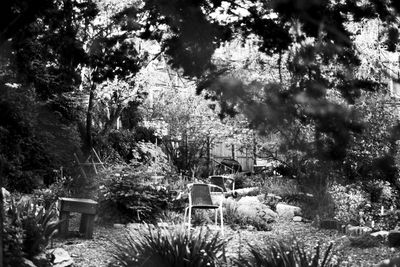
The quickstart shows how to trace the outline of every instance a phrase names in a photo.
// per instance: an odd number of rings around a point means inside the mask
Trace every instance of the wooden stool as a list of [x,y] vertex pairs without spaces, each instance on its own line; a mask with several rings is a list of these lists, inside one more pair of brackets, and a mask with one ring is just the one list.
[[98,203],[95,201],[90,199],[68,198],[60,198],[60,220],[61,222],[59,226],[59,233],[60,237],[66,238],[68,236],[68,232],[69,218],[70,212],[74,212],[81,213],[81,218],[79,232],[84,234],[84,238],[91,239],[93,235],[94,221],[95,214],[97,213],[97,207]]

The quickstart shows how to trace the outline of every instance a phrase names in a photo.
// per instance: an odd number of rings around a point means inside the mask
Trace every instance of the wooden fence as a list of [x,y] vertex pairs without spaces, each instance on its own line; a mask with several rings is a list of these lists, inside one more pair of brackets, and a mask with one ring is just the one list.
[[[246,148],[239,149],[238,145],[233,145],[222,143],[215,143],[212,147],[210,153],[210,157],[215,160],[219,162],[226,158],[234,159],[239,162],[242,167],[242,171],[252,171],[254,164],[254,157],[252,149]],[[214,168],[217,162],[212,161],[212,167]]]

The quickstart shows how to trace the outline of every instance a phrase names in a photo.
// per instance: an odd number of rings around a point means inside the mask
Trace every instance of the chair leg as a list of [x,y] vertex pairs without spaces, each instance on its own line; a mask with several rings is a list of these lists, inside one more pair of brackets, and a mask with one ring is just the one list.
[[193,208],[189,207],[188,214],[188,230],[190,233],[191,225],[191,217],[192,209]]
[[218,209],[215,209],[215,224],[217,227],[218,223]]
[[223,237],[224,235],[223,220],[223,213],[222,206],[220,207],[220,211],[221,225],[221,231]]
[[187,215],[189,207],[186,207],[184,211],[184,216],[183,227],[187,226],[185,225],[186,223],[187,217],[188,213]]

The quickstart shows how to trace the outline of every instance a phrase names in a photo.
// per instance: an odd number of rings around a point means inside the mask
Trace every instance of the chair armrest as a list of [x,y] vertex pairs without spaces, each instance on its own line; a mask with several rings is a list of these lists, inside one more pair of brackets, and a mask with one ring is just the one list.
[[225,192],[222,190],[224,189],[219,186],[212,184],[206,184],[210,187],[212,187],[217,189],[221,191],[221,193]]

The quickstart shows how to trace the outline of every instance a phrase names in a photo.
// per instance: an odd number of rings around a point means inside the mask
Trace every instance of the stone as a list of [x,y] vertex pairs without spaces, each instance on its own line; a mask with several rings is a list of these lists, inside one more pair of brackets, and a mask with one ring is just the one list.
[[261,202],[258,196],[246,196],[244,197],[243,197],[237,201],[238,205],[247,205],[256,204],[260,204]]
[[273,211],[266,205],[260,202],[258,198],[256,196],[254,197],[244,197],[239,200],[236,204],[236,209],[239,215],[243,216],[248,217],[255,220],[261,220],[266,222],[271,222],[276,220],[277,216],[277,214]]
[[277,213],[279,217],[286,219],[293,219],[294,216],[301,216],[301,208],[296,206],[286,204],[282,203],[278,203],[276,206],[276,213]]
[[376,265],[374,266],[379,267],[393,267],[400,266],[400,257],[395,257],[397,258],[387,259],[383,261],[382,261]]
[[384,238],[388,236],[389,232],[390,231],[386,231],[382,230],[382,231],[375,232],[370,234],[372,236],[376,237],[381,236],[379,237],[384,237]]
[[22,267],[37,267],[33,262],[25,258],[24,257],[22,264],[23,264]]
[[294,222],[302,222],[303,218],[300,216],[294,216],[293,219]]
[[123,224],[116,223],[112,225],[114,226],[112,227],[119,229],[123,228],[126,226]]
[[50,260],[47,255],[47,254],[42,252],[42,253],[39,254],[33,257],[32,261],[36,266],[41,267],[45,267],[49,266],[50,262]]
[[52,259],[53,267],[66,267],[73,266],[74,262],[67,251],[61,248],[57,248],[53,250],[50,250],[51,256],[52,254]]
[[393,230],[389,232],[388,237],[389,246],[392,247],[396,247],[400,246],[400,231],[394,230]]

